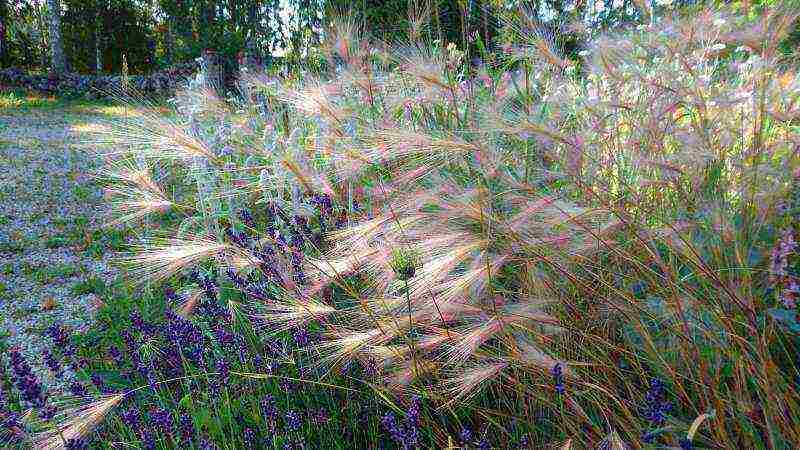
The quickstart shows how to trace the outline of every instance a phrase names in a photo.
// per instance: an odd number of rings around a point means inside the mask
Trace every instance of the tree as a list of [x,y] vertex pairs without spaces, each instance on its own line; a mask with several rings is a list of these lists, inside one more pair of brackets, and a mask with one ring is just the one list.
[[50,41],[51,59],[52,69],[58,73],[63,73],[67,71],[67,64],[65,56],[61,31],[61,15],[60,0],[48,0]]
[[9,20],[8,19],[9,14],[6,0],[0,0],[0,68],[6,65],[9,58],[8,55],[9,51],[7,43],[7,28],[6,24]]

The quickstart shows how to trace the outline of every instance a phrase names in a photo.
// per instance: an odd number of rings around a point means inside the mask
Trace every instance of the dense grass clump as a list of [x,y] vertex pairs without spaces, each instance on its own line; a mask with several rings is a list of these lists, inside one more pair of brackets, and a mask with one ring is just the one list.
[[[664,17],[628,32],[597,38],[579,62],[565,59],[522,18],[507,23],[511,41],[502,57],[468,65],[461,51],[413,42],[401,47],[373,46],[353,23],[344,20],[326,31],[328,72],[276,78],[254,73],[243,80],[240,100],[222,100],[200,78],[176,98],[177,118],[165,120],[155,113],[120,122],[109,135],[120,151],[108,158],[109,197],[120,213],[116,221],[144,223],[140,247],[126,259],[133,276],[156,291],[129,312],[113,311],[101,341],[90,344],[88,369],[111,394],[90,405],[105,436],[151,448],[295,446],[314,448],[434,447],[565,448],[791,448],[800,441],[798,416],[796,232],[798,156],[797,103],[800,87],[797,68],[781,60],[777,48],[797,16],[791,9],[773,9],[753,18],[722,10],[704,10],[683,18]],[[62,423],[62,435],[78,439],[95,426],[75,413]],[[56,447],[62,437],[54,430],[37,438]]]

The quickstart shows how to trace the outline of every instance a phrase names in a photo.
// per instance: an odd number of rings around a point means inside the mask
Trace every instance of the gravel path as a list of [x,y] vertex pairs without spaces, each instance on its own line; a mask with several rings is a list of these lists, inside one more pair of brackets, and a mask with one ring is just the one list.
[[68,371],[56,380],[44,364],[42,353],[54,344],[44,331],[55,322],[74,330],[83,329],[90,324],[93,313],[100,304],[102,291],[117,275],[109,263],[112,252],[108,251],[105,232],[99,230],[106,212],[102,202],[102,192],[89,175],[96,163],[92,153],[88,151],[86,141],[102,113],[91,109],[73,110],[67,108],[24,111],[0,111],[0,338],[9,347],[19,349],[46,385],[58,391],[68,385],[71,375]]

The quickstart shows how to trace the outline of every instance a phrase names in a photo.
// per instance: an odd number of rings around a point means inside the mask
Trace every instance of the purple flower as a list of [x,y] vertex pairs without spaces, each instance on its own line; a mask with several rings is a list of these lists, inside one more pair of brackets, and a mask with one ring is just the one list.
[[788,267],[788,256],[796,250],[797,246],[792,229],[787,229],[782,232],[782,234],[773,250],[771,257],[771,275],[774,277],[787,276],[786,268]]
[[155,335],[157,330],[155,325],[152,323],[143,319],[142,315],[138,312],[134,312],[130,314],[130,318],[133,325],[134,329],[139,330],[142,334],[142,336],[151,337]]
[[267,234],[271,236],[274,234],[276,223],[276,209],[278,209],[277,205],[273,201],[269,201],[266,206],[266,224],[265,222]]
[[362,364],[362,371],[364,376],[368,379],[374,379],[378,375],[379,371],[379,366],[376,359],[370,355]]
[[0,430],[2,430],[1,434],[5,432],[9,433],[14,439],[21,439],[23,436],[23,427],[20,420],[21,416],[17,413],[6,408],[5,400],[2,397],[2,390],[0,390]]
[[645,443],[651,444],[655,443],[656,439],[658,436],[659,432],[657,431],[653,431],[651,432],[647,432],[643,434],[642,433],[641,440]]
[[168,358],[172,360],[172,365],[178,367],[182,366],[182,360],[181,355],[185,356],[196,364],[199,364],[202,353],[204,338],[203,334],[199,327],[190,321],[178,315],[168,308],[165,313],[167,321],[163,328],[163,333],[174,345],[169,349]]
[[412,396],[411,404],[407,412],[407,423],[414,425],[415,427],[419,427],[420,417],[420,413],[421,401],[420,397],[415,395],[416,396]]
[[50,336],[58,347],[64,349],[69,347],[69,336],[66,330],[61,326],[57,324],[52,324],[47,330],[48,335]]
[[281,390],[289,394],[294,393],[297,387],[295,383],[290,380],[281,380],[279,384]]
[[393,413],[387,412],[383,417],[381,422],[385,430],[390,434],[391,438],[405,450],[411,449],[417,447],[417,437],[413,430],[408,430],[404,425],[399,423]]
[[304,328],[299,328],[295,330],[293,336],[294,342],[300,347],[304,347],[308,345],[311,339],[308,331]]
[[274,433],[278,417],[278,410],[274,399],[271,395],[267,395],[262,399],[260,403],[261,411],[263,415],[266,426],[270,433]]
[[230,375],[230,365],[224,359],[220,359],[216,364],[216,369],[219,374],[221,382],[225,384],[229,383]]
[[85,358],[81,358],[77,360],[74,360],[74,359],[70,361],[70,367],[74,370],[72,371],[78,372],[87,367],[89,363],[87,359]]
[[561,363],[556,363],[551,370],[551,374],[553,378],[555,391],[560,395],[565,394],[566,390],[564,382],[563,369]]
[[306,282],[306,277],[303,270],[302,264],[303,260],[302,253],[298,250],[291,250],[291,262],[292,268],[294,272],[295,281],[300,285],[304,285]]
[[345,361],[339,368],[339,373],[341,376],[346,377],[350,376],[352,372],[356,369],[352,361]]
[[86,397],[88,394],[86,388],[82,384],[77,382],[73,382],[70,386],[70,390],[72,394],[78,397]]
[[233,268],[229,268],[226,270],[226,274],[229,280],[233,283],[235,287],[241,291],[247,291],[248,285],[247,280],[240,275]]
[[140,430],[142,424],[140,411],[134,408],[129,409],[121,413],[121,419],[125,424],[136,432]]
[[473,438],[473,434],[471,429],[467,427],[462,427],[461,432],[460,430],[459,437],[460,439],[463,444],[467,444],[471,442]]
[[275,296],[270,292],[268,283],[250,283],[246,288],[247,294],[260,300],[274,300]]
[[420,402],[419,397],[415,396],[412,399],[412,403],[407,413],[406,420],[401,424],[392,412],[389,412],[384,415],[381,422],[385,430],[389,433],[393,440],[405,450],[417,448],[419,444],[419,424]]
[[302,426],[302,421],[299,413],[293,410],[289,410],[285,415],[285,423],[288,431],[298,431]]
[[306,218],[296,214],[293,218],[294,229],[292,235],[292,246],[299,250],[303,247],[302,246],[305,241],[305,236],[310,236],[312,233],[308,226],[308,222]]
[[172,434],[173,424],[174,426],[172,414],[168,409],[154,408],[156,409],[151,410],[150,415],[152,423],[156,429],[157,429],[163,434]]
[[12,374],[12,380],[20,392],[23,399],[35,406],[40,407],[44,405],[47,397],[39,381],[33,373],[31,368],[22,356],[16,349],[9,352],[11,362]]
[[119,349],[115,346],[111,346],[108,350],[108,354],[109,356],[112,360],[115,366],[119,367],[122,366],[123,362],[123,357]]
[[134,339],[130,333],[127,329],[123,329],[120,334],[120,335],[124,342],[127,348],[128,352],[133,354],[137,354],[137,347]]
[[208,319],[213,320],[227,317],[226,311],[219,302],[218,297],[218,293],[219,289],[216,281],[208,277],[198,277],[198,282],[205,295],[205,299],[201,302],[199,307],[200,313]]
[[645,396],[645,404],[643,407],[643,415],[652,425],[659,426],[665,422],[667,414],[671,408],[671,403],[665,399],[666,395],[666,390],[662,381],[658,379],[653,379]]
[[214,330],[214,334],[217,341],[221,347],[225,348],[229,348],[235,344],[236,340],[236,335],[235,335],[224,327],[222,326],[217,326]]
[[180,303],[181,299],[174,290],[168,287],[164,289],[164,295],[169,304],[174,307],[176,305]]
[[156,448],[156,440],[155,436],[151,433],[149,432],[145,432],[142,437],[143,444],[143,448],[147,450],[155,450]]
[[217,450],[218,447],[214,444],[206,439],[204,439],[200,441],[199,448],[202,450]]
[[260,401],[261,410],[265,418],[276,419],[278,414],[278,411],[274,397],[268,394]]
[[789,270],[789,256],[796,252],[798,245],[791,229],[786,229],[782,233],[776,245],[773,249],[771,257],[771,268],[769,280],[775,286],[778,293],[778,298],[785,308],[794,310],[797,306],[796,301],[800,292],[800,288],[794,278],[790,276]]
[[800,295],[800,285],[793,279],[788,281],[788,283],[784,289],[779,293],[779,298],[784,307],[788,309],[795,309],[797,305],[796,301]]
[[317,425],[325,424],[330,421],[330,418],[327,411],[323,408],[320,408],[314,412],[312,418],[312,422]]
[[247,449],[251,449],[254,448],[255,437],[255,433],[253,429],[249,427],[246,427],[243,433],[243,440]]
[[86,440],[82,439],[70,439],[65,442],[65,450],[83,450],[88,448],[88,444]]
[[43,358],[47,366],[51,372],[55,375],[61,374],[62,370],[61,364],[59,362],[53,355],[51,352],[46,349],[43,352]]
[[191,417],[187,414],[181,414],[179,421],[179,430],[181,438],[184,444],[188,444],[192,441],[194,434],[194,426]]
[[274,247],[266,244],[263,244],[256,247],[255,254],[259,261],[258,266],[260,270],[267,278],[271,282],[279,284],[282,278],[276,266],[274,258],[276,253]]
[[246,209],[244,209],[239,212],[239,217],[242,223],[246,226],[252,229],[256,228],[254,219],[250,211]]
[[227,238],[238,247],[243,248],[249,249],[251,247],[252,241],[244,232],[238,231],[232,228],[226,228],[225,233]]
[[137,329],[141,330],[145,327],[145,323],[140,313],[138,312],[134,312],[130,314],[130,316],[131,322],[135,329]]
[[42,408],[40,413],[42,418],[49,421],[53,419],[57,411],[57,408],[53,405],[47,405]]

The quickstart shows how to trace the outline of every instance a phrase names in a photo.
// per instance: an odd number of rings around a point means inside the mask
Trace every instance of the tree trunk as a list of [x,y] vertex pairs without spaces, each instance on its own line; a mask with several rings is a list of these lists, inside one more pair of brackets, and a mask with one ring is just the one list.
[[165,27],[164,44],[166,57],[168,62],[169,66],[173,66],[175,58],[174,48],[175,46],[175,41],[173,33],[173,21],[171,17],[168,17],[165,21]]
[[63,73],[67,71],[67,65],[63,45],[61,30],[61,17],[60,0],[47,0],[48,7],[50,14],[49,26],[50,36],[51,58],[52,69],[58,73]]
[[7,58],[6,55],[7,51],[6,36],[6,29],[8,18],[7,4],[6,0],[0,0],[0,68],[5,67]]
[[101,74],[103,69],[102,60],[102,54],[100,42],[101,36],[100,38],[100,34],[96,29],[95,34],[95,69],[97,75]]
[[96,4],[94,31],[95,68],[96,75],[101,75],[103,69],[102,58],[102,49],[101,40],[103,37],[102,29],[103,23],[101,12],[101,4]]
[[201,54],[202,60],[202,69],[204,73],[207,84],[215,90],[222,93],[221,82],[221,74],[220,59],[216,52],[210,49],[204,49]]
[[250,66],[258,59],[259,55],[257,55],[256,46],[256,41],[258,34],[258,28],[257,24],[258,16],[258,2],[253,2],[248,6],[247,17],[247,38],[245,46],[245,58],[246,56],[245,66]]

